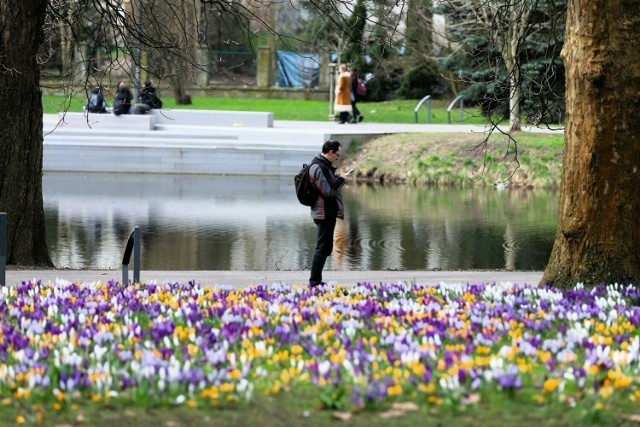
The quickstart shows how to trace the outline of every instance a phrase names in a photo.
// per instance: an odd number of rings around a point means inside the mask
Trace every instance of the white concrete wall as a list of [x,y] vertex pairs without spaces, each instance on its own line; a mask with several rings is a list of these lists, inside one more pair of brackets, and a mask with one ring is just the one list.
[[319,151],[327,136],[322,132],[312,132],[299,129],[212,127],[177,125],[162,125],[160,130],[110,129],[60,127],[51,132],[45,130],[43,167],[45,171],[160,173],[214,174],[237,175],[293,175]]

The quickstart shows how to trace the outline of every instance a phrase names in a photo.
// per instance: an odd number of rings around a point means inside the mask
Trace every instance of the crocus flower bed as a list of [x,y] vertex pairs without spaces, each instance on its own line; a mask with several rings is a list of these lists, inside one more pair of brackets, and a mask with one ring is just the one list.
[[82,284],[26,282],[15,288],[2,288],[0,302],[0,397],[3,402],[39,402],[59,411],[72,404],[115,400],[189,406],[227,406],[264,394],[294,393],[297,387],[313,388],[324,408],[364,409],[401,401],[412,401],[420,405],[470,405],[500,397],[513,397],[536,404],[588,405],[597,411],[614,401],[639,399],[640,344],[637,329],[640,322],[639,293],[635,287],[602,286],[592,289],[577,288],[567,291],[508,284],[423,286],[415,284],[360,284],[354,287],[327,286],[313,291],[301,286],[263,285],[237,290],[205,287],[195,284]]

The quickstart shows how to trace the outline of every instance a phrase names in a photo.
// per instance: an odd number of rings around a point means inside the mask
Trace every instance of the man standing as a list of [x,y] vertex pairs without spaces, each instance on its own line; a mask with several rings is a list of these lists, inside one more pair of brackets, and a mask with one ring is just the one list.
[[309,174],[310,180],[319,193],[317,200],[311,208],[311,216],[317,227],[317,243],[313,258],[309,283],[311,288],[325,284],[322,280],[322,273],[327,257],[332,253],[334,233],[337,218],[344,219],[344,205],[340,190],[346,179],[350,177],[352,171],[336,176],[333,164],[340,159],[341,151],[341,143],[334,140],[329,140],[322,146],[322,153],[315,156],[311,163]]

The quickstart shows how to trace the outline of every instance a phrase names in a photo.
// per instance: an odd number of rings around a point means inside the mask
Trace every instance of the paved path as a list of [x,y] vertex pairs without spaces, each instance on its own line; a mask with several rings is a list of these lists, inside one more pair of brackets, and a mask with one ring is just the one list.
[[[325,271],[323,277],[325,281],[351,286],[361,282],[380,283],[395,283],[402,282],[435,285],[443,282],[448,284],[461,283],[490,283],[511,282],[515,284],[538,284],[542,277],[542,271]],[[154,281],[158,283],[172,282],[187,283],[192,280],[205,286],[226,285],[236,288],[241,288],[261,283],[265,284],[284,283],[294,285],[307,283],[309,272],[305,271],[143,271],[139,274],[142,282]],[[36,279],[46,281],[53,281],[60,279],[76,283],[89,283],[98,282],[105,283],[111,280],[122,281],[122,274],[121,270],[65,270],[7,270],[6,275],[6,284],[14,286],[24,281]],[[133,279],[133,272],[130,268],[129,279]]]
[[[296,129],[308,131],[321,131],[330,134],[373,134],[377,135],[403,133],[483,133],[490,129],[486,126],[482,125],[455,124],[416,124],[412,123],[406,124],[374,123],[364,122],[357,124],[345,124],[341,125],[335,122],[305,121],[274,120],[273,130],[280,130],[285,129],[292,130]],[[525,126],[521,129],[526,132],[541,133],[556,133],[563,132],[563,129],[551,129],[544,127]],[[499,127],[506,133],[508,125]]]

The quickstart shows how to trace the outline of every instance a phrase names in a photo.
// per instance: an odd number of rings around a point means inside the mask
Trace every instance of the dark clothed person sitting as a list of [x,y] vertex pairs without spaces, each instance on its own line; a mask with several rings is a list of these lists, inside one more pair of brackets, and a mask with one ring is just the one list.
[[132,96],[131,92],[128,87],[124,82],[120,82],[114,97],[113,112],[116,115],[128,114],[131,108],[132,102]]
[[104,98],[99,87],[95,87],[92,91],[90,95],[86,106],[86,110],[93,113],[103,113],[107,112],[107,106],[104,100]]
[[113,111],[115,115],[130,114],[144,114],[151,110],[149,106],[143,103],[136,103],[132,105],[132,95],[127,85],[122,81],[118,83],[118,88],[115,95],[114,102]]
[[157,96],[156,87],[155,89],[150,81],[146,81],[145,84],[140,93],[140,99],[141,103],[148,105],[152,109],[161,109],[163,104],[161,99]]

